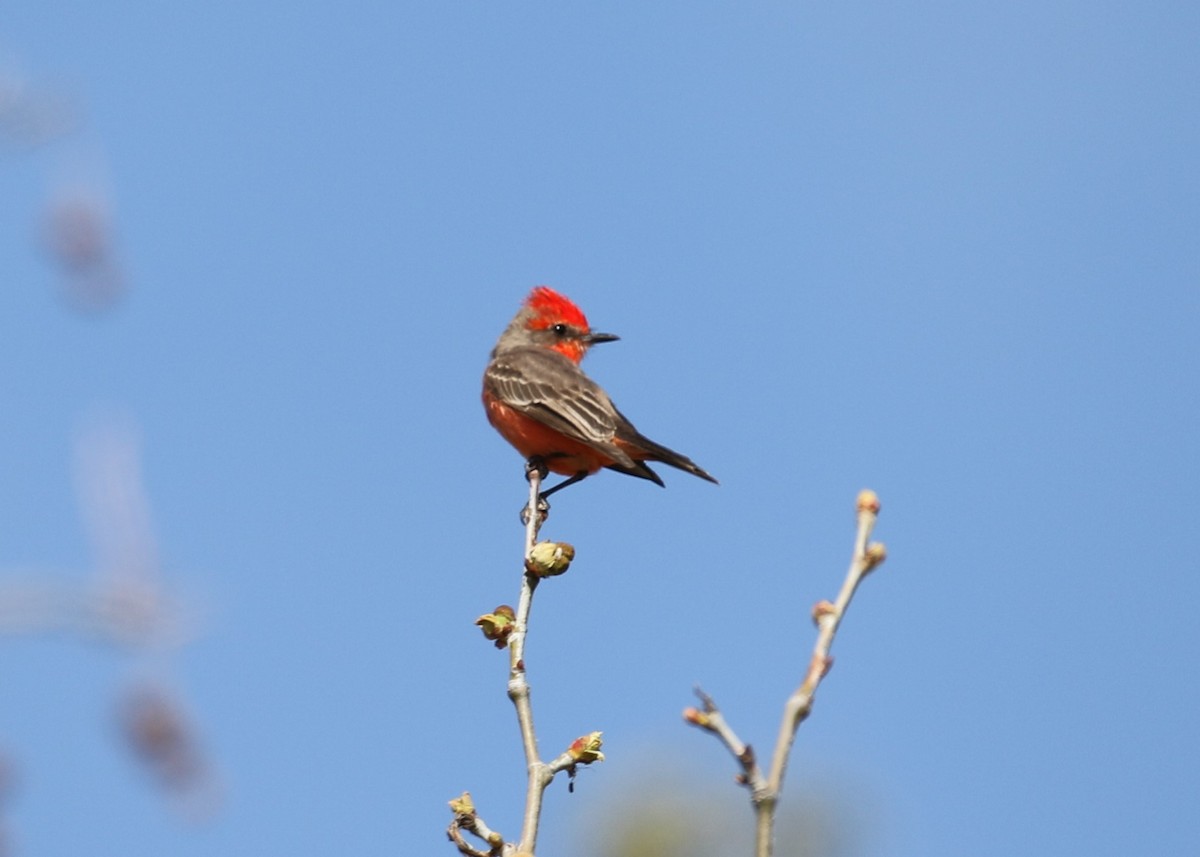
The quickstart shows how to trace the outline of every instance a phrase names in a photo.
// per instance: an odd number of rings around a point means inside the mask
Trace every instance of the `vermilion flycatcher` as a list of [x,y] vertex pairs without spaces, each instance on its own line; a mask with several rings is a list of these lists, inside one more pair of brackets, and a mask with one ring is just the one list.
[[570,478],[542,493],[543,498],[604,468],[653,481],[662,487],[662,480],[645,462],[658,461],[715,483],[715,479],[688,458],[646,438],[619,412],[603,389],[582,372],[578,364],[593,344],[618,340],[616,335],[592,332],[584,314],[573,302],[543,285],[534,289],[498,340],[484,375],[482,396],[488,419],[498,432],[526,458],[530,466],[541,466]]

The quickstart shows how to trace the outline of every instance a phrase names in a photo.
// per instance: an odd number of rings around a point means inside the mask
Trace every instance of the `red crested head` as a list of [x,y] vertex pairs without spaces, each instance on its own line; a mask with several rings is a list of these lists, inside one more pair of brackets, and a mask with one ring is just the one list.
[[499,340],[492,356],[511,349],[531,346],[552,349],[578,364],[592,344],[616,340],[615,335],[592,332],[583,312],[569,299],[546,286],[538,286],[531,291],[517,314]]
[[539,286],[534,288],[526,299],[524,304],[533,312],[527,324],[533,329],[544,329],[560,323],[565,324],[584,332],[590,330],[586,317],[580,308],[569,299],[546,286]]

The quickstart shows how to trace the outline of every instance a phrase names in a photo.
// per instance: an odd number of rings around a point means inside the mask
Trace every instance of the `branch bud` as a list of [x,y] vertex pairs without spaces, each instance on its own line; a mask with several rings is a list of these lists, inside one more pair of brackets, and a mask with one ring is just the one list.
[[472,797],[469,793],[464,791],[460,797],[450,800],[449,805],[453,813],[457,816],[474,816],[475,810]]
[[858,513],[869,512],[876,515],[880,512],[881,505],[878,495],[873,491],[869,489],[864,489],[859,494],[857,500],[857,509]]
[[500,605],[491,613],[480,616],[474,623],[480,627],[486,639],[494,641],[496,647],[502,649],[506,647],[508,639],[513,630],[515,621],[515,612],[510,605]]
[[864,559],[864,571],[869,572],[884,562],[887,555],[885,544],[878,542],[869,544],[865,552]]
[[812,618],[815,625],[820,625],[823,618],[836,616],[837,610],[834,604],[827,600],[823,600],[816,603],[812,609]]
[[711,724],[711,719],[708,714],[693,707],[685,708],[682,714],[684,721],[695,726],[706,729],[710,728]]
[[575,739],[568,748],[567,753],[577,763],[586,764],[603,761],[604,756],[600,749],[602,745],[602,733],[597,731]]
[[575,555],[575,549],[569,544],[544,541],[535,545],[531,550],[525,564],[527,572],[541,578],[560,575],[567,571]]

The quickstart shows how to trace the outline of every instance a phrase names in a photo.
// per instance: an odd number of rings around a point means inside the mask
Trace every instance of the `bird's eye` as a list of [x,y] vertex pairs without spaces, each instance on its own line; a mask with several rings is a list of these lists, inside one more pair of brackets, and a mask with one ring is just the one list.
[[559,323],[552,326],[551,330],[558,336],[564,336],[568,333],[568,328],[566,324]]

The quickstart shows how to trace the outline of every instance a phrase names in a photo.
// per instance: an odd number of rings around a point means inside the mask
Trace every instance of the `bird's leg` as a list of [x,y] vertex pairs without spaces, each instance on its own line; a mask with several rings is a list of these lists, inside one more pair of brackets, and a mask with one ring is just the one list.
[[[558,484],[540,493],[538,501],[538,514],[544,520],[548,515],[550,508],[546,498],[564,488],[581,481],[590,474],[586,471],[579,471]],[[530,480],[535,471],[544,480],[548,475],[549,471],[544,458],[540,456],[534,456],[527,461],[525,466],[526,478]],[[522,524],[527,523],[528,515],[528,505],[522,508],[521,516]]]
[[579,471],[558,484],[545,491],[541,492],[540,497],[543,502],[550,495],[559,491],[564,488],[581,481],[589,475],[587,471]]
[[[535,472],[542,481],[547,478],[549,471],[544,459],[538,455],[527,460],[525,467],[526,480],[531,482]],[[544,498],[546,494],[540,493],[538,499],[537,512],[540,522],[544,522],[549,513],[550,507],[548,503]],[[529,504],[524,504],[520,513],[520,519],[523,525],[527,525],[529,518]]]

